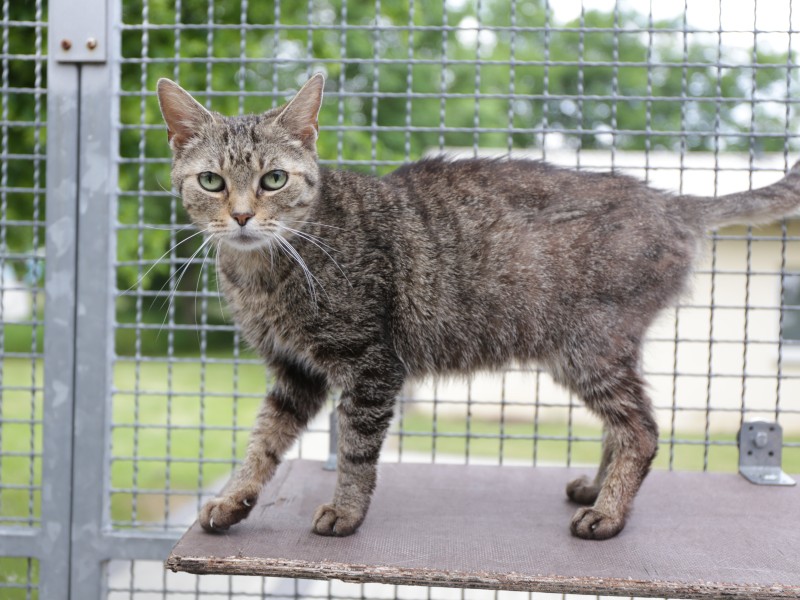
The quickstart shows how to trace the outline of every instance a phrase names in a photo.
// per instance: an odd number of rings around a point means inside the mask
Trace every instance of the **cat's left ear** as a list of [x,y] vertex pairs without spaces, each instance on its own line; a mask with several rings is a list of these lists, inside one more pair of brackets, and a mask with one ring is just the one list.
[[324,82],[324,76],[320,73],[315,73],[304,85],[282,111],[277,121],[293,135],[302,141],[306,147],[313,149],[316,142],[319,128],[318,123],[318,117],[322,101]]

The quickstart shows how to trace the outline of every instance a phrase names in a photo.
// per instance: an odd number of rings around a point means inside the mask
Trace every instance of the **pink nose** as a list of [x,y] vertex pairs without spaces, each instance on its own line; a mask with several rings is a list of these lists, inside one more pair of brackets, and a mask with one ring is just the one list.
[[243,227],[254,215],[254,213],[250,212],[245,213],[237,212],[231,214],[232,218],[236,220],[239,225]]

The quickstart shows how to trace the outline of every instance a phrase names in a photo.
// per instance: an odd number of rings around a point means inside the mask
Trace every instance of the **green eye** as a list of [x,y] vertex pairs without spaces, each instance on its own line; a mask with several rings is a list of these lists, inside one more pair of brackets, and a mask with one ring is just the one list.
[[288,179],[288,175],[285,171],[279,170],[274,170],[265,174],[260,180],[260,184],[263,189],[273,191],[280,189],[285,185]]
[[206,190],[212,192],[217,192],[223,190],[225,187],[224,179],[218,174],[211,172],[203,172],[198,175],[198,181],[201,187]]

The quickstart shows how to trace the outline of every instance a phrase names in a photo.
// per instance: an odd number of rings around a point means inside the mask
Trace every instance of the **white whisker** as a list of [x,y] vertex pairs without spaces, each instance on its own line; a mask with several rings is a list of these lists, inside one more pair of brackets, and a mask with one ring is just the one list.
[[344,271],[340,265],[326,249],[327,248],[335,252],[336,250],[323,242],[318,243],[316,237],[306,233],[295,230],[284,225],[278,225],[293,233],[299,237],[315,245],[329,258],[344,277],[348,284],[352,287],[352,284]]
[[[270,269],[274,271],[274,262],[273,245],[271,242],[263,246],[259,246],[259,251],[265,259],[269,258],[270,262]],[[266,254],[268,250],[269,254]]]
[[219,304],[221,317],[225,320],[225,313],[221,297],[220,282],[221,277],[220,276],[219,256],[221,251],[221,246],[222,242],[220,239],[216,244],[216,251],[215,270],[215,282]]
[[[209,242],[213,237],[213,232],[185,262],[162,286],[159,291],[163,291],[166,286],[175,280],[174,286],[170,290],[166,298],[161,304],[159,309],[163,309],[166,303],[170,302],[158,332],[157,337],[159,336],[166,322],[167,316],[172,309],[175,303],[175,294],[178,290],[181,281],[192,262],[195,257]],[[196,311],[196,303],[195,305],[195,313]],[[177,281],[175,279],[177,275]]]
[[[213,244],[207,244],[206,251],[201,264],[200,271],[198,275],[195,292],[194,303],[194,310],[195,326],[199,329],[199,325],[197,322],[197,299],[200,294],[200,290],[199,289],[201,280],[203,280],[205,269],[206,260],[208,259],[208,256]],[[208,239],[209,241],[213,238],[209,237]],[[198,332],[197,332],[199,337],[199,331]]]
[[167,189],[157,178],[157,182],[160,188],[167,193],[172,197],[176,199],[180,200],[183,198],[178,194],[177,194],[170,189]]
[[344,228],[339,227],[325,224],[317,222],[298,220],[288,219],[283,219],[284,221],[289,222],[298,223],[330,228],[339,230],[344,231]]
[[194,228],[194,226],[190,224],[189,225],[181,226],[169,225],[165,224],[161,226],[155,225],[145,224],[141,224],[137,226],[147,229],[161,231],[173,231],[177,233]]
[[[160,262],[165,257],[184,243],[197,236],[208,231],[208,229],[203,229],[176,243],[157,259],[153,263],[149,269],[139,278],[137,282],[122,292],[124,294],[130,291],[142,283],[144,279]],[[163,290],[163,285],[161,289]]]
[[[205,281],[203,293],[207,290],[207,278],[205,268],[206,262],[209,256],[210,251],[214,246],[212,242],[213,240],[213,234],[205,241],[209,242],[206,247],[205,254],[202,261],[198,275],[195,292],[194,303],[194,314],[197,338],[200,344],[200,328],[197,322],[197,297],[201,294],[200,287],[201,281]],[[207,303],[205,298],[203,298],[202,310],[204,315],[207,315]]]
[[280,247],[300,266],[303,271],[309,286],[309,291],[312,297],[315,307],[317,306],[317,296],[314,284],[316,282],[329,299],[327,292],[319,279],[314,276],[297,250],[284,238],[277,232],[274,234],[279,243]]
[[299,256],[293,246],[279,234],[276,233],[275,235],[280,247],[289,258],[297,263],[302,270],[307,281],[310,295],[315,306],[317,303],[315,286],[308,269],[304,262]]
[[194,259],[213,238],[213,234],[205,239],[201,245],[197,249],[173,275],[164,284],[159,291],[163,290],[165,286],[175,280],[174,284],[169,294],[167,299],[161,306],[162,309],[167,300],[169,300],[170,307],[173,303],[175,293],[178,289],[181,281]]
[[312,234],[308,232],[301,231],[291,228],[287,226],[282,223],[278,223],[278,226],[281,228],[291,232],[296,235],[300,236],[318,243],[334,253],[339,251],[328,244],[322,237]]
[[267,247],[269,251],[270,262],[270,266],[271,270],[274,270],[274,258],[273,243],[268,243]]

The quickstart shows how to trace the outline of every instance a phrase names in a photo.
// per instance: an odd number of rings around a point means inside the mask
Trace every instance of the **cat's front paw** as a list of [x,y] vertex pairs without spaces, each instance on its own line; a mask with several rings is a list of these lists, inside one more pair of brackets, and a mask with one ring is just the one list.
[[313,518],[313,531],[320,535],[345,537],[353,534],[363,522],[365,515],[363,511],[356,510],[330,504],[323,504],[317,509]]
[[613,537],[619,533],[624,527],[625,523],[624,518],[611,516],[591,507],[585,507],[579,509],[575,514],[571,523],[571,530],[572,534],[583,539],[602,540]]
[[204,530],[211,533],[226,531],[231,526],[246,518],[257,501],[257,494],[243,490],[223,495],[208,501],[201,510],[198,519]]
[[592,482],[587,476],[582,476],[568,483],[566,490],[567,496],[574,502],[584,505],[593,505],[599,495],[600,487]]

